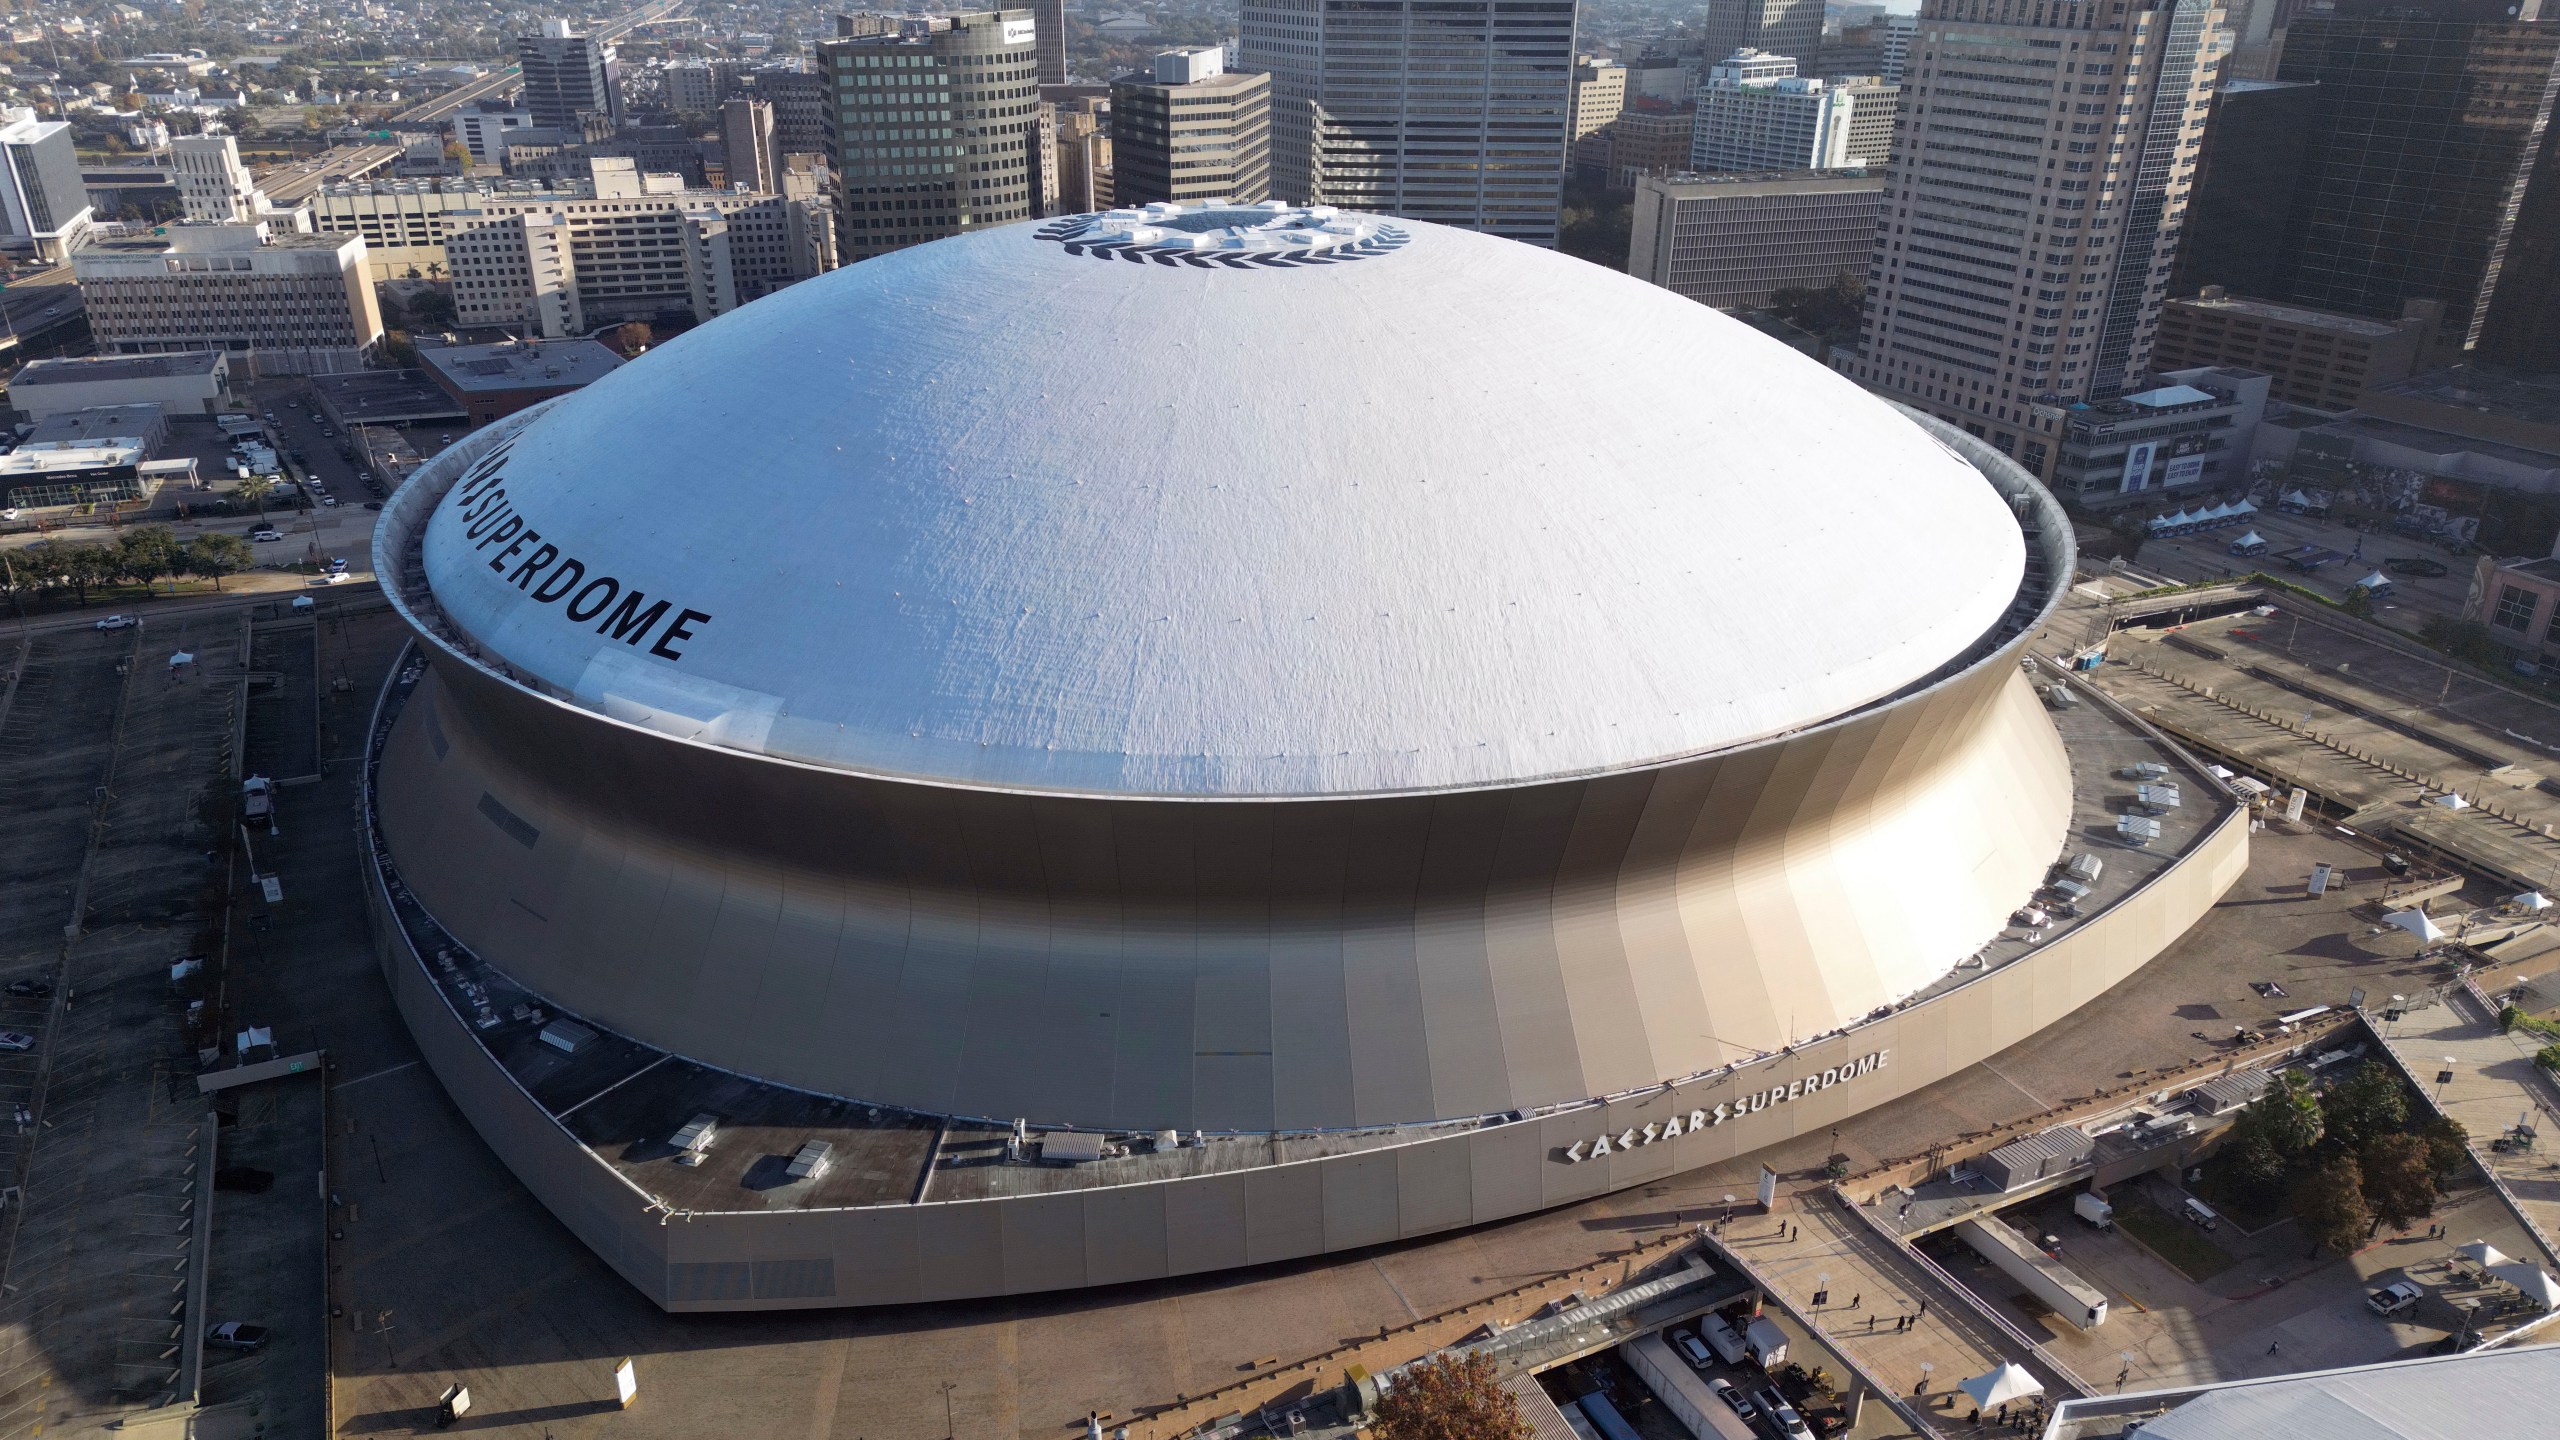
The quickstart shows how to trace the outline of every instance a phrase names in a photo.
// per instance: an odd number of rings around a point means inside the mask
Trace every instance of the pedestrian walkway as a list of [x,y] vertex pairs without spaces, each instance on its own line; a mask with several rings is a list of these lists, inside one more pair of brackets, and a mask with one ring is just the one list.
[[[2560,1153],[2560,1108],[2550,1081],[2536,1070],[2532,1058],[2543,1042],[2527,1032],[2500,1033],[2494,1011],[2467,986],[2451,990],[2446,1001],[2381,1024],[2387,1043],[2419,1090],[2469,1132],[2474,1152],[2534,1230],[2545,1253],[2543,1264],[2560,1272]],[[2493,1143],[2522,1123],[2538,1133],[2534,1148],[2493,1149]]]
[[1924,1407],[1952,1406],[1954,1419],[1962,1420],[1972,1407],[1953,1387],[2012,1360],[2032,1370],[2053,1399],[2079,1394],[2087,1388],[2048,1356],[2018,1341],[1937,1274],[1844,1209],[1832,1190],[1804,1191],[1798,1207],[1775,1218],[1735,1221],[1717,1238],[1760,1281],[1816,1325],[1826,1339],[1900,1397],[1920,1396]]

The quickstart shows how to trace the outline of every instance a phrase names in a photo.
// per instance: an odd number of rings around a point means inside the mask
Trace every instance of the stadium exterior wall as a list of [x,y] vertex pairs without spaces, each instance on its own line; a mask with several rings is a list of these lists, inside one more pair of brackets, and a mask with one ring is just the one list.
[[[1871,1023],[1705,1082],[1396,1148],[1148,1185],[845,1210],[698,1213],[672,1224],[549,1116],[493,1060],[446,1001],[390,913],[378,873],[367,884],[378,954],[401,1011],[439,1080],[503,1162],[572,1231],[655,1303],[676,1312],[803,1308],[956,1300],[1157,1279],[1319,1255],[1503,1219],[1653,1181],[1777,1144],[1925,1087],[2036,1033],[2133,973],[2208,911],[2245,869],[2249,813],[2235,807],[2176,864],[2103,914],[2047,947],[1951,991]],[[1799,1082],[1881,1052],[1890,1062],[1856,1080],[1680,1137],[1572,1165],[1567,1147]],[[806,1260],[830,1260],[829,1294],[758,1298],[759,1274],[807,1274]]]

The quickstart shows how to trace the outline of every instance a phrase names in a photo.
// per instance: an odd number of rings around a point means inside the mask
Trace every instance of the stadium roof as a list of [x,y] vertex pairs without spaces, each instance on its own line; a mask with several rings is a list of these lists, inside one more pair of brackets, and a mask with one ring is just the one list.
[[[1026,224],[927,245],[831,273],[706,325],[534,413],[487,484],[457,483],[426,530],[426,570],[440,606],[496,660],[597,710],[695,739],[851,769],[997,787],[1198,797],[1407,792],[1600,772],[1716,750],[1821,723],[1917,685],[1977,650],[2019,593],[2027,549],[2018,523],[1986,479],[1909,421],[1813,361],[1681,297],[1547,250],[1409,221],[1258,211],[1227,230],[1192,216]],[[570,618],[605,577],[674,608],[629,644],[598,634],[616,611]],[[524,540],[494,571],[482,546],[513,515]]]
[[[2096,1398],[2062,1405],[2047,1432],[2048,1440],[2089,1440],[2132,1434],[2129,1424],[2138,1423],[2140,1440],[2472,1440],[2483,1436],[2520,1437],[2548,1433],[2554,1387],[2560,1385],[2560,1350],[2536,1346],[2411,1360],[2229,1383],[2192,1392]],[[2165,1414],[2146,1414],[2161,1401],[2169,1406]]]

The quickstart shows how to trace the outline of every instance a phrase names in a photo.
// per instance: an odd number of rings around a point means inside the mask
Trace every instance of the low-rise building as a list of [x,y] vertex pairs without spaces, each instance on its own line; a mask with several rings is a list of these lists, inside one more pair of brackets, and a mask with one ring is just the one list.
[[8,382],[9,407],[24,421],[38,421],[57,413],[128,404],[153,404],[170,414],[214,414],[233,406],[227,359],[221,351],[200,350],[176,353],[38,359],[25,364]]
[[1702,173],[1839,168],[1882,161],[1883,156],[1850,156],[1850,139],[1857,98],[1849,89],[1799,74],[1796,59],[1744,48],[1712,66],[1698,89],[1688,168]]
[[1844,274],[1862,277],[1871,254],[1885,181],[1881,173],[1850,171],[1724,175],[1677,174],[1642,178],[1636,186],[1627,273],[1708,305],[1731,309],[1764,306],[1780,288],[1826,288]]
[[1616,119],[1624,106],[1627,92],[1625,67],[1612,60],[1595,56],[1579,56],[1573,72],[1571,139],[1578,141]]
[[148,498],[149,490],[141,474],[148,452],[139,437],[110,437],[96,440],[29,442],[0,457],[0,497],[10,509],[96,504],[116,504]]
[[261,222],[242,225],[174,225],[143,235],[94,242],[72,252],[71,263],[98,348],[117,355],[222,350],[245,361],[254,374],[308,374],[362,368],[378,346],[384,332],[359,235],[276,233]]
[[579,389],[619,367],[624,361],[613,349],[590,339],[555,341],[511,341],[498,344],[424,347],[419,350],[420,363],[437,385],[462,406],[470,425],[484,425],[556,396]]
[[2285,403],[2333,411],[2356,405],[2366,390],[2408,377],[2436,319],[2434,302],[2420,302],[2406,319],[2390,322],[2232,296],[2221,286],[2206,286],[2196,297],[2165,301],[2154,349],[2154,367],[2166,370],[2225,364],[2264,371],[2271,377],[2271,398]]
[[1582,181],[1620,191],[1632,191],[1640,177],[1688,171],[1694,128],[1694,106],[1663,101],[1633,99],[1615,120],[1571,145],[1573,169]]
[[2248,479],[2251,448],[2266,406],[2270,376],[2234,367],[2207,367],[2154,375],[2152,383],[2117,398],[2064,405],[2038,404],[2038,412],[2050,412],[2060,441],[2047,484],[2066,501],[2094,510],[2158,503],[2215,488],[2236,488]]
[[141,444],[144,460],[158,454],[168,443],[168,419],[161,406],[149,403],[127,403],[54,413],[33,423],[21,444],[74,446],[86,443],[133,441]]

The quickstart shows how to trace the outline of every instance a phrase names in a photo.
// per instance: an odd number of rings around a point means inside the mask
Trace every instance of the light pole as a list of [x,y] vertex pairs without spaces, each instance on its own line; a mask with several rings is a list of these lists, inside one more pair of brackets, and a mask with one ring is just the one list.
[[945,1402],[946,1412],[946,1440],[956,1440],[956,1429],[953,1424],[951,1395],[956,1387],[956,1383],[945,1379],[939,1386]]

